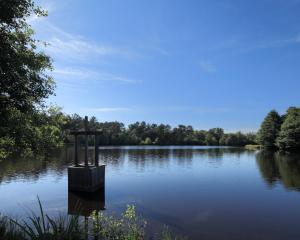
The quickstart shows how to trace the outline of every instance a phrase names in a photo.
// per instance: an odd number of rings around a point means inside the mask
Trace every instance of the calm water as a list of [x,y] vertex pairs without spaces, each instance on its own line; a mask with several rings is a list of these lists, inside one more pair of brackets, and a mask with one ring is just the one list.
[[[118,213],[124,210],[127,204],[135,204],[138,211],[149,221],[149,231],[159,231],[159,226],[166,224],[176,233],[187,236],[191,239],[279,239],[291,240],[300,239],[300,229],[297,225],[300,221],[300,155],[284,155],[262,152],[247,151],[236,148],[179,147],[123,147],[119,148],[100,148],[100,160],[106,164],[106,186],[105,190],[93,196],[80,196],[68,193],[67,184],[67,167],[72,157],[72,148],[67,148],[56,155],[45,160],[39,159],[25,159],[0,163],[0,212],[14,216],[23,216],[29,208],[36,209],[37,205],[36,196],[39,195],[46,210],[50,215],[59,212],[74,212],[74,202],[81,201],[83,211],[89,212],[92,208]],[[93,157],[91,148],[90,157]]]

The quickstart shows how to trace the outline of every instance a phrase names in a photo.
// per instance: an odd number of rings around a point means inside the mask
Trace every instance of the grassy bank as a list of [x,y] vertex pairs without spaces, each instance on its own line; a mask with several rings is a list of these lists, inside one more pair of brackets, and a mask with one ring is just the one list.
[[[6,216],[0,216],[0,239],[11,240],[80,240],[84,239],[119,240],[141,240],[146,239],[145,235],[145,231],[147,224],[146,220],[137,214],[134,205],[128,205],[126,211],[119,217],[112,215],[107,215],[102,212],[98,213],[94,211],[91,216],[85,219],[80,218],[79,216],[61,215],[55,218],[50,217],[44,213],[43,208],[39,199],[38,201],[40,212],[37,214],[33,212],[24,220],[20,220],[12,219]],[[171,234],[167,227],[164,227],[161,233],[155,234],[154,239],[166,240],[179,239]]]
[[261,145],[256,145],[252,144],[254,145],[248,144],[247,146],[246,144],[244,148],[248,150],[260,150],[261,149]]

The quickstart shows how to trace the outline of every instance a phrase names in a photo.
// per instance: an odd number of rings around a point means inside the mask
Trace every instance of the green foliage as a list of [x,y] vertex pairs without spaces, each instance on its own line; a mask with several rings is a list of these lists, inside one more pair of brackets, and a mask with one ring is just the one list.
[[300,108],[290,107],[285,115],[281,116],[274,110],[273,110],[267,115],[262,124],[260,129],[257,134],[257,142],[264,148],[278,148],[282,150],[289,151],[293,151],[300,150]]
[[17,220],[9,219],[8,217],[0,216],[0,239],[13,240],[58,240],[81,239],[82,231],[79,220],[78,216],[71,216],[65,217],[61,216],[55,219],[50,218],[48,215],[45,215],[40,201],[38,198],[39,207],[40,211],[39,215],[32,212],[26,221],[18,222]]
[[216,145],[216,146],[220,144],[220,141],[222,137],[224,134],[224,130],[221,128],[213,128],[209,130],[207,134],[206,141],[207,141],[207,145]]
[[[146,137],[146,139],[144,141],[141,142],[142,145],[151,145],[152,144],[151,138],[150,137]],[[157,138],[158,139],[158,138]],[[158,140],[157,141],[158,141]]]
[[[78,216],[63,216],[61,215],[57,218],[52,218],[45,214],[40,200],[38,198],[39,210],[39,214],[31,213],[27,220],[22,222],[0,215],[0,239],[13,240],[77,240],[94,238],[92,239],[113,240],[141,240],[146,239],[145,234],[146,222],[142,217],[137,215],[135,206],[131,205],[128,205],[126,210],[119,218],[112,215],[107,215],[102,212],[99,213],[95,211],[89,218],[84,221],[81,221]],[[180,239],[173,236],[167,227],[165,227],[158,239],[165,240]]]
[[265,148],[275,148],[276,146],[276,138],[278,137],[280,130],[282,120],[279,114],[274,110],[272,110],[267,115],[262,123],[257,135],[257,142],[262,146]]
[[0,239],[11,240],[23,240],[25,239],[25,235],[16,224],[13,223],[8,217],[2,216],[0,214]]
[[56,107],[51,107],[46,110],[34,111],[30,113],[23,113],[16,109],[10,109],[7,116],[9,120],[6,126],[1,125],[0,130],[1,134],[0,141],[0,159],[7,158],[10,154],[17,153],[24,155],[35,153],[44,153],[50,150],[52,150],[63,145],[63,141],[66,135],[65,131],[62,131],[66,122],[64,114]]
[[0,137],[0,162],[2,159],[6,159],[9,155],[13,153],[14,143],[14,139],[12,139],[12,138],[8,136],[3,136],[5,137]]
[[135,206],[131,205],[127,205],[127,210],[123,213],[121,218],[117,218],[112,216],[107,216],[101,212],[99,214],[94,211],[91,217],[93,225],[93,231],[95,236],[100,236],[101,239],[113,240],[117,239],[124,240],[140,240],[144,239],[145,233],[146,222],[143,218],[139,217],[136,213]]
[[54,87],[53,79],[47,74],[52,68],[51,58],[38,49],[40,42],[33,37],[34,33],[30,25],[26,22],[28,17],[33,15],[38,16],[45,16],[48,14],[34,5],[33,1],[29,0],[0,1],[0,50],[1,54],[0,61],[0,113],[1,117],[0,122],[0,159],[7,158],[11,153],[19,152],[24,154],[36,152],[40,152],[41,148],[50,148],[61,145],[60,136],[60,128],[51,113],[43,110],[43,100],[53,93]]
[[13,108],[21,111],[22,113],[31,111],[47,97],[53,93],[54,83],[51,77],[47,74],[47,70],[52,70],[51,60],[46,54],[41,51],[37,50],[39,41],[33,38],[33,30],[26,22],[27,18],[32,15],[40,16],[47,15],[40,8],[36,7],[31,0],[10,0],[10,1],[0,1],[0,50],[1,54],[0,63],[0,84],[1,112]]
[[188,238],[185,238],[177,236],[173,236],[173,235],[167,226],[164,226],[161,234],[159,238],[159,239],[164,240],[183,240]]
[[247,144],[246,146],[245,144],[245,149],[250,150],[260,150],[261,148],[261,146],[256,144]]
[[241,147],[247,145],[255,144],[255,135],[254,133],[250,133],[244,134],[240,132],[236,132],[238,133],[233,133],[223,134],[223,135],[220,140],[220,145],[229,146],[236,146]]
[[280,149],[289,150],[287,151],[294,150],[300,150],[300,108],[292,107],[291,107],[287,110],[287,114],[285,115],[283,124],[282,124],[280,133],[277,140],[277,145]]
[[15,224],[26,237],[25,239],[35,240],[44,239],[58,239],[65,240],[70,239],[79,240],[81,235],[81,231],[79,223],[79,219],[78,216],[71,216],[65,217],[61,216],[56,219],[52,219],[47,215],[45,215],[39,198],[38,197],[38,201],[40,212],[39,216],[33,212],[31,216],[28,217],[28,221],[23,221],[23,223],[19,223],[18,221],[12,220],[10,221]]

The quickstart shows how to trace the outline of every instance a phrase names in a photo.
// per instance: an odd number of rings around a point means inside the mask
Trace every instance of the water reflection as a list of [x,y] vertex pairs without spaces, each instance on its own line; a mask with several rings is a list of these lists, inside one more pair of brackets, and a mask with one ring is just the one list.
[[224,156],[233,155],[239,158],[243,154],[253,154],[253,151],[246,151],[242,148],[212,147],[208,148],[198,147],[164,147],[153,147],[147,148],[127,149],[127,152],[129,161],[137,167],[143,169],[148,165],[161,167],[168,167],[170,163],[170,160],[175,159],[178,165],[192,166],[193,159],[198,158],[207,158],[215,162],[216,161],[219,163],[223,158]]
[[144,148],[146,149],[132,149],[128,150],[127,155],[128,153],[128,160],[130,164],[139,169],[142,171],[145,171],[146,167],[149,166],[161,168],[167,168],[169,165],[171,153],[171,149],[150,149]]
[[286,188],[291,189],[300,190],[300,154],[289,154],[276,152],[262,151],[256,154],[256,161],[259,168],[261,174],[264,179],[270,186],[274,186],[276,182],[281,182]]
[[120,148],[100,148],[99,153],[99,161],[107,165],[118,166],[120,166],[124,164],[126,152],[124,149]]
[[[167,168],[171,164],[175,164],[178,166],[191,167],[196,159],[208,159],[211,166],[219,166],[225,157],[238,159],[242,156],[247,156],[254,155],[254,151],[246,151],[241,148],[225,148],[183,147],[101,147],[99,153],[100,162],[104,163],[110,168],[122,169],[126,163],[140,170],[144,171],[149,167]],[[0,183],[5,182],[7,183],[18,180],[35,182],[42,176],[52,175],[59,179],[64,176],[66,169],[72,162],[74,151],[72,144],[60,150],[50,156],[42,157],[11,159],[0,162]],[[271,187],[280,181],[286,188],[300,190],[300,154],[285,154],[276,152],[260,151],[255,155],[257,165],[262,176],[266,183]],[[94,150],[90,147],[89,152],[89,158],[93,159]],[[79,156],[83,157],[84,151],[79,151]]]
[[29,158],[25,157],[8,159],[4,161],[0,162],[0,182],[10,182],[16,180],[36,181],[42,176],[49,174],[53,172],[56,177],[62,177],[67,166],[71,162],[72,152],[73,147],[66,146],[66,147],[55,152],[48,156],[34,156]]
[[105,210],[105,188],[102,189],[94,193],[89,193],[75,192],[69,191],[68,194],[68,214],[73,215],[86,216],[90,216],[93,211],[99,212],[101,210]]
[[[300,239],[299,230],[294,227],[295,223],[300,221],[300,210],[299,206],[300,196],[295,190],[300,191],[300,155],[286,155],[278,153],[248,151],[241,148],[192,147],[101,147],[99,153],[99,160],[107,165],[106,180],[107,185],[105,191],[94,194],[81,194],[68,191],[66,168],[72,162],[74,150],[70,145],[49,158],[16,159],[0,162],[0,212],[9,214],[19,213],[20,205],[30,209],[35,209],[37,194],[44,204],[46,213],[55,213],[57,209],[71,214],[90,215],[93,210],[99,211],[106,208],[108,212],[120,214],[125,209],[127,204],[133,204],[137,206],[137,210],[148,220],[149,228],[153,228],[156,233],[158,227],[166,224],[181,235],[188,235],[192,239],[270,239],[274,240],[289,239]],[[89,150],[89,158],[93,159],[94,150],[91,146]],[[282,191],[285,187],[294,191]]]
[[[153,146],[149,147],[101,147],[99,151],[99,156],[100,162],[105,164],[110,167],[119,169],[122,168],[126,161],[135,167],[143,170],[148,166],[163,168],[169,167],[171,159],[176,159],[175,163],[179,166],[185,166],[187,167],[192,165],[193,159],[198,158],[207,158],[214,162],[219,164],[224,156],[231,156],[233,155],[238,157],[242,154],[247,154],[247,151],[240,148],[186,147],[182,147],[178,146],[174,147],[158,147]],[[52,174],[59,178],[64,175],[68,165],[72,164],[74,156],[74,150],[72,145],[69,145],[49,156],[43,157],[21,158],[17,159],[15,158],[0,162],[0,182],[9,182],[17,180],[30,181],[37,181],[40,177],[48,174]],[[91,163],[94,158],[94,151],[91,147],[87,153]],[[84,153],[83,149],[79,149],[79,159],[84,159]],[[253,154],[251,151],[249,154]]]

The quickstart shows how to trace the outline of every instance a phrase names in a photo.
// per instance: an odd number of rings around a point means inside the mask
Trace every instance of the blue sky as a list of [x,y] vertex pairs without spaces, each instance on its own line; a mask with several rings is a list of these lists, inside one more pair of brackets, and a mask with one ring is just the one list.
[[274,108],[283,113],[289,105],[299,106],[300,100],[300,24],[300,0],[254,0],[250,1],[210,0],[150,0],[89,0],[85,1],[65,0],[42,0],[37,2],[49,11],[49,18],[29,18],[38,38],[51,43],[45,50],[53,58],[54,66],[53,76],[57,82],[56,94],[47,101],[62,106],[64,112],[91,116],[95,116],[101,121],[121,121],[126,124],[144,120],[150,123],[189,124],[198,129],[206,129],[214,127],[222,127],[227,131],[255,131],[268,111]]

